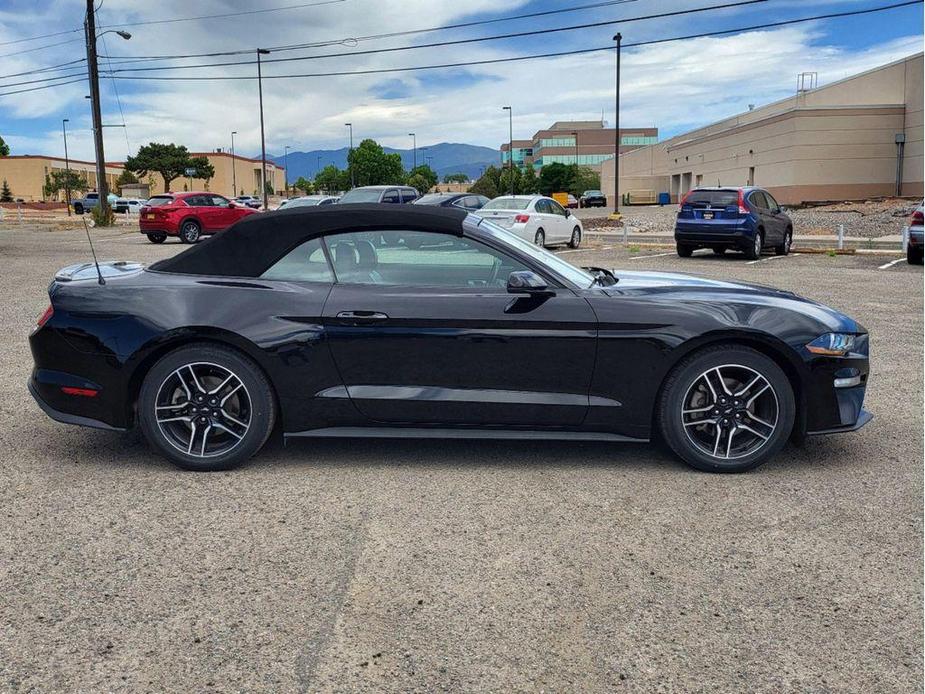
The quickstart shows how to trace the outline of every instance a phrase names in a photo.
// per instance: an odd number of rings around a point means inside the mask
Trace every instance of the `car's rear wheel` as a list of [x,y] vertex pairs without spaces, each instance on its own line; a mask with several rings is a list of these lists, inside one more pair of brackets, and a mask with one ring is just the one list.
[[568,244],[570,248],[575,249],[579,248],[581,241],[581,229],[576,225],[573,230],[571,238]]
[[543,229],[538,229],[535,235],[534,242],[536,246],[545,247],[545,233]]
[[907,245],[907,262],[910,264],[923,264],[923,254],[925,254],[925,249],[919,248],[915,248],[911,246]]
[[162,357],[146,375],[138,400],[138,412],[142,431],[150,444],[177,466],[192,471],[212,471],[228,469],[241,464],[258,452],[269,436],[275,420],[275,400],[269,383],[255,362],[231,349],[205,342],[179,348]]
[[201,233],[201,228],[198,222],[194,220],[187,220],[182,223],[179,233],[180,240],[184,243],[195,243],[199,240]]
[[658,406],[658,417],[661,434],[671,449],[693,468],[715,472],[741,472],[755,468],[765,462],[784,446],[792,430],[795,417],[795,404],[792,387],[786,375],[772,359],[753,349],[739,345],[719,345],[701,350],[682,360],[671,372],[663,385]]
[[788,228],[785,233],[784,238],[781,244],[775,247],[775,253],[778,255],[788,255],[790,251],[792,243],[792,229]]
[[73,207],[74,209],[75,214],[76,214],[80,215],[84,213],[84,209],[81,203],[75,203]]
[[745,254],[748,259],[755,260],[760,257],[763,246],[763,233],[761,230],[757,230],[752,241],[750,246],[745,249]]
[[166,234],[162,232],[155,232],[149,233],[147,235],[148,240],[152,243],[157,244],[163,243],[166,239]]
[[677,253],[679,257],[687,258],[692,256],[693,251],[693,247],[679,242],[676,245]]

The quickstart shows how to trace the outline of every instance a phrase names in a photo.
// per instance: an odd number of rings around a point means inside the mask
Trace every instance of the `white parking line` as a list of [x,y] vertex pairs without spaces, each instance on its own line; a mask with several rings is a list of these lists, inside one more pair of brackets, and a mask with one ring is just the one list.
[[887,269],[899,263],[904,262],[908,259],[905,258],[901,258],[894,260],[884,264],[878,267],[879,270]]
[[634,256],[627,259],[632,260],[661,257],[676,255],[676,252],[665,252],[667,253],[650,254],[652,255]]
[[767,256],[756,260],[750,261],[746,263],[748,265],[755,264],[760,262],[789,257],[793,257],[801,255],[800,253],[791,253],[787,256],[781,255]]

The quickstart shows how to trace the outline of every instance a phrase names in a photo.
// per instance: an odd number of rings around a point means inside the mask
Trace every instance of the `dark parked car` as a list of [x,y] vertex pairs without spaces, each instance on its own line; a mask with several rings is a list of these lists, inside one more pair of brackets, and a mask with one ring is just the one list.
[[[733,472],[755,468],[779,450],[791,436],[853,431],[872,418],[862,408],[869,368],[867,332],[854,319],[786,291],[672,274],[581,269],[469,212],[425,206],[333,205],[252,215],[226,232],[146,269],[138,264],[101,263],[106,285],[100,285],[92,262],[61,270],[49,288],[51,303],[29,338],[35,365],[28,388],[46,413],[58,421],[118,431],[139,425],[153,447],[182,468],[219,470],[242,463],[262,447],[277,423],[284,437],[418,437],[591,440],[600,442],[645,441],[659,435],[686,462],[703,470]],[[388,235],[419,238],[414,247],[378,244]]]
[[689,257],[696,248],[712,248],[715,253],[722,254],[729,249],[742,251],[750,259],[757,259],[764,248],[772,247],[778,255],[788,255],[793,237],[793,223],[768,191],[754,187],[738,188],[698,188],[690,191],[681,199],[675,225],[675,236],[678,256]]
[[445,207],[456,207],[470,211],[475,211],[480,209],[490,200],[485,196],[467,193],[435,193],[425,195],[413,202],[417,205],[425,205]]
[[923,251],[925,251],[925,247],[923,247],[923,206],[921,203],[909,218],[909,229],[908,242],[906,251],[907,255],[907,262],[910,264],[923,264]]
[[607,207],[607,202],[605,194],[599,190],[588,190],[583,193],[579,200],[579,207]]
[[364,186],[351,189],[341,196],[338,204],[367,203],[402,204],[412,203],[420,197],[418,191],[412,187],[394,186]]
[[220,195],[207,192],[185,192],[158,195],[152,196],[141,209],[139,215],[140,232],[146,235],[151,243],[161,243],[169,236],[176,236],[184,243],[195,243],[203,236],[211,235],[224,230],[245,216],[257,214],[256,210],[235,203]]

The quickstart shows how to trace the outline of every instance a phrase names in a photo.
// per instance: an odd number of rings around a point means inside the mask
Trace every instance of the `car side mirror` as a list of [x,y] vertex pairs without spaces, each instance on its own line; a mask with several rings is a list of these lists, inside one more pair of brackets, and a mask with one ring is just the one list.
[[554,291],[550,290],[545,279],[536,273],[531,271],[514,271],[509,276],[507,284],[507,289],[508,293],[517,294],[526,294],[536,296],[550,296],[554,294]]
[[228,208],[232,208],[232,209],[236,207],[235,203],[229,202],[227,205]]

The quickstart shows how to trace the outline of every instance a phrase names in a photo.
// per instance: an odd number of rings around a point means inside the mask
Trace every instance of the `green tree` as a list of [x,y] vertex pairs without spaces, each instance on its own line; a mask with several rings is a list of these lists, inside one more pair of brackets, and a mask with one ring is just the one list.
[[572,165],[573,173],[571,184],[568,191],[576,197],[580,197],[586,190],[599,190],[601,184],[600,179],[600,175],[587,167]]
[[215,173],[214,168],[205,156],[191,157],[186,147],[181,145],[156,143],[153,142],[139,148],[137,155],[128,157],[125,164],[126,170],[143,177],[152,171],[160,174],[164,181],[164,191],[169,192],[171,182],[177,178],[184,176],[187,169],[195,169],[192,177],[207,180],[213,177]]
[[535,194],[539,192],[539,187],[540,183],[533,166],[527,166],[522,171],[520,182],[520,194]]
[[45,192],[46,196],[50,197],[62,191],[67,191],[69,188],[71,192],[87,191],[88,187],[87,181],[76,172],[72,170],[53,170],[50,175],[46,177]]
[[542,167],[539,177],[539,190],[541,194],[548,196],[555,192],[568,192],[573,181],[573,173],[571,167],[560,163],[552,163]]
[[470,191],[475,194],[483,195],[489,198],[495,198],[502,194],[501,181],[500,182],[501,170],[492,165],[486,168],[477,181],[471,186]]
[[0,137],[0,157],[9,156],[10,152],[10,148],[8,144],[4,141],[2,137]]
[[350,189],[350,175],[348,171],[339,169],[332,164],[327,166],[318,173],[315,178],[314,186],[317,191],[323,191],[329,193],[334,193],[345,190]]
[[312,194],[314,187],[312,182],[301,176],[291,185],[298,191],[302,191],[306,195]]
[[414,187],[422,194],[427,192],[436,185],[439,180],[438,176],[429,165],[424,164],[416,167],[409,172],[407,177],[405,183]]
[[348,172],[352,172],[356,186],[398,184],[404,180],[404,174],[400,155],[396,153],[386,154],[378,143],[371,139],[364,139],[353,151],[348,154]]
[[10,188],[6,179],[3,179],[2,184],[0,187],[0,202],[13,202],[14,200],[12,192]]
[[269,196],[274,194],[274,190],[272,182],[268,180],[267,179],[264,183],[264,188],[266,192]]
[[139,182],[137,177],[130,171],[124,169],[120,176],[116,180],[116,186],[120,188],[126,185],[136,184]]
[[467,175],[463,173],[456,173],[452,174],[446,174],[443,178],[443,183],[465,183],[470,179]]

